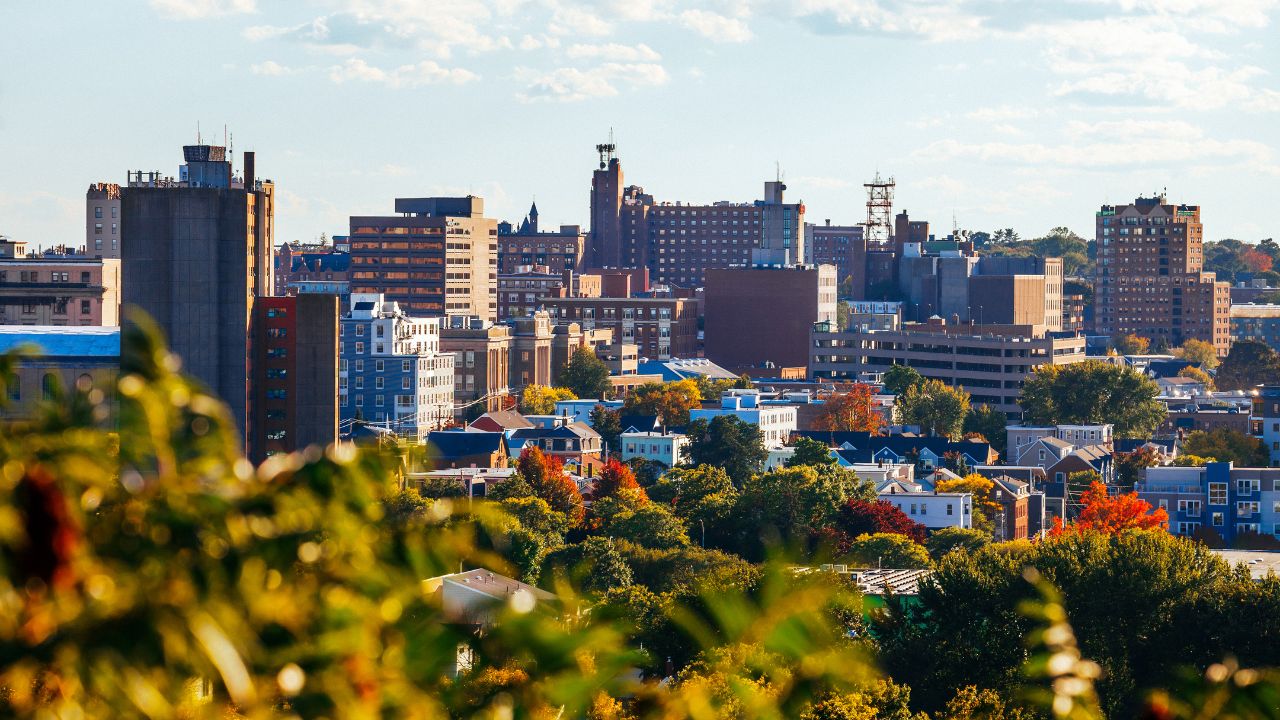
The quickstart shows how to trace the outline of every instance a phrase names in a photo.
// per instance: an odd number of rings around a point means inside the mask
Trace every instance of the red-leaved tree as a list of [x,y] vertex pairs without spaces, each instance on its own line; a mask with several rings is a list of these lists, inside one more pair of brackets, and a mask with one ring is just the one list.
[[1134,492],[1110,496],[1104,483],[1094,482],[1081,496],[1082,509],[1075,522],[1064,529],[1060,520],[1056,519],[1050,534],[1056,536],[1068,532],[1084,532],[1089,531],[1114,534],[1129,530],[1167,529],[1169,519],[1166,509],[1153,507]]
[[641,498],[647,499],[647,496],[640,487],[631,468],[627,465],[614,458],[608,458],[596,480],[591,499],[596,500],[613,495],[623,490],[635,490]]
[[912,520],[896,506],[883,500],[869,501],[858,499],[851,499],[839,509],[835,522],[835,528],[853,538],[864,534],[889,533],[904,535],[916,542],[924,542],[925,526]]
[[584,516],[583,499],[574,481],[565,473],[562,460],[557,456],[545,454],[540,448],[530,446],[523,450],[517,462],[517,470],[537,496],[545,501],[555,510],[565,513],[574,525],[580,524]]

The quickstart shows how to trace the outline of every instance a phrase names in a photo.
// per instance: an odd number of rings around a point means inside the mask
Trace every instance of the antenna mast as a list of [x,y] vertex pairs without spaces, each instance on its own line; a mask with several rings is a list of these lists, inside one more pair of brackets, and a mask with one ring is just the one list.
[[865,237],[869,247],[884,249],[889,245],[892,233],[892,205],[896,181],[891,177],[883,179],[877,171],[873,181],[864,184],[868,194],[867,207],[867,220],[865,226]]

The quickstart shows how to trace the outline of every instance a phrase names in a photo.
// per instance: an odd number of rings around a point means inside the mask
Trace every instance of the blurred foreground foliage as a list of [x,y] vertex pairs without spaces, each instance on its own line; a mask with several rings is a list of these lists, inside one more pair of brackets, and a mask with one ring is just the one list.
[[[483,632],[448,621],[424,581],[475,566],[520,577],[523,521],[559,534],[564,518],[529,501],[467,505],[459,498],[424,499],[399,484],[399,457],[340,445],[274,457],[256,469],[241,456],[239,439],[222,404],[180,374],[180,363],[145,326],[125,328],[115,414],[99,389],[77,388],[56,398],[31,420],[8,423],[0,434],[0,716],[32,718],[232,718],[311,717],[694,719],[742,718],[827,720],[924,719],[910,708],[912,689],[878,673],[863,600],[852,586],[824,573],[799,573],[777,561],[723,571],[724,584],[676,578],[684,547],[656,550],[601,542],[600,554],[625,555],[654,588],[665,577],[671,592],[660,595],[627,579],[592,597],[578,594],[565,579],[554,586],[559,601],[534,607],[510,602]],[[1028,692],[1020,696],[970,686],[953,695],[937,718],[1101,717],[1092,684],[1098,667],[1081,658],[1052,587],[1033,575],[1040,598],[1026,601]],[[1275,678],[1226,662],[1157,695],[1151,706],[1165,717],[1276,717]],[[661,643],[676,631],[694,640],[699,651],[664,673]],[[452,670],[462,645],[473,648],[472,664],[458,676]],[[8,382],[17,358],[0,358],[0,375]]]

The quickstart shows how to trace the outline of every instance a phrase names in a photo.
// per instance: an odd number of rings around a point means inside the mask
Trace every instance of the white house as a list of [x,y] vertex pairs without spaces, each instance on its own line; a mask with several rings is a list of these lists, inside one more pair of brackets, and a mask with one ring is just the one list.
[[690,412],[691,420],[705,419],[709,421],[716,417],[724,415],[732,415],[745,422],[758,426],[763,434],[763,443],[766,448],[782,447],[797,428],[797,409],[793,406],[762,406],[756,393],[744,392],[740,394],[727,394],[722,397],[720,407],[695,409]]
[[879,499],[894,505],[913,520],[932,530],[948,527],[972,528],[972,495],[968,493],[896,492],[897,485],[890,485],[887,492],[882,492],[878,495]]
[[[441,609],[445,622],[465,626],[477,633],[493,624],[504,606],[510,604],[526,612],[540,604],[556,601],[556,596],[538,588],[482,568],[436,577],[422,581],[423,589],[433,602]],[[455,663],[450,674],[454,675],[469,670],[475,660],[469,642],[463,642],[458,645]]]
[[639,457],[651,461],[660,463],[669,468],[674,467],[685,459],[690,439],[685,435],[677,433],[641,432],[620,434],[621,457],[624,462]]

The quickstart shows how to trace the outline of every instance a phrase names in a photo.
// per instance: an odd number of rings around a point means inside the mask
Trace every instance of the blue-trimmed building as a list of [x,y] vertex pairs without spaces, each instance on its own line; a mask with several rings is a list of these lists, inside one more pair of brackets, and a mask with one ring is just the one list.
[[1266,385],[1258,388],[1253,392],[1250,421],[1253,435],[1261,440],[1269,455],[1271,467],[1280,467],[1280,385]]
[[16,365],[16,382],[3,384],[9,403],[0,413],[0,418],[31,417],[40,402],[53,397],[59,389],[68,390],[78,386],[102,390],[110,398],[119,371],[120,351],[120,329],[116,327],[82,326],[0,326],[0,352],[7,352],[21,347],[31,350],[32,354],[21,358]]
[[1156,507],[1165,508],[1169,515],[1171,533],[1179,535],[1193,535],[1202,528],[1212,529],[1229,544],[1243,533],[1250,532],[1280,537],[1280,468],[1234,468],[1231,462],[1211,462],[1202,467],[1183,467],[1167,466],[1148,468],[1144,480],[1135,487],[1139,496]]
[[440,318],[412,318],[403,313],[395,302],[385,300],[381,294],[352,294],[350,312],[341,320],[339,343],[339,399],[341,432],[347,436],[360,422],[376,425],[420,443],[430,431],[442,428],[453,421],[454,355],[440,351]]

